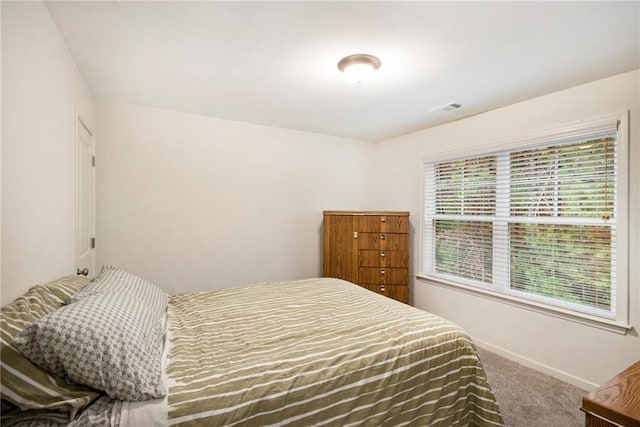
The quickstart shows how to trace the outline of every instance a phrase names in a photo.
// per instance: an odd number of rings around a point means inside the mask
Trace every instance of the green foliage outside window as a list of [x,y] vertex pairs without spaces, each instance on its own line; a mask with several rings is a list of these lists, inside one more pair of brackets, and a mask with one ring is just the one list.
[[611,259],[610,246],[611,236],[609,227],[572,225],[522,224],[510,224],[509,230],[510,238],[510,285],[512,289],[601,309],[611,310]]

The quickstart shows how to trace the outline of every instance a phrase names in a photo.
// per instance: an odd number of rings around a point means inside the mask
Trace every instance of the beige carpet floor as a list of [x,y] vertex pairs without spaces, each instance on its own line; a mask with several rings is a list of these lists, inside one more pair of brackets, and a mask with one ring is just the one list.
[[584,427],[584,414],[580,410],[582,397],[588,392],[579,388],[529,368],[483,349],[478,349],[490,384],[500,407],[507,427]]

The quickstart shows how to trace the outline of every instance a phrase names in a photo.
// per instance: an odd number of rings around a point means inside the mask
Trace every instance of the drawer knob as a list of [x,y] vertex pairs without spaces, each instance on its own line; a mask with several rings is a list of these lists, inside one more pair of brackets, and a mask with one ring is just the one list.
[[383,285],[381,285],[380,290],[383,294],[386,290],[385,286]]
[[385,234],[381,234],[381,236],[380,234],[381,240],[385,240],[386,239],[386,235]]
[[383,215],[380,219],[381,223],[386,223],[386,217],[384,216]]
[[386,253],[384,252],[380,252],[380,256],[383,257],[387,256],[386,255]]
[[384,275],[385,273],[385,269],[381,269],[380,272],[380,274]]
[[358,238],[358,232],[353,232],[353,238],[356,239]]

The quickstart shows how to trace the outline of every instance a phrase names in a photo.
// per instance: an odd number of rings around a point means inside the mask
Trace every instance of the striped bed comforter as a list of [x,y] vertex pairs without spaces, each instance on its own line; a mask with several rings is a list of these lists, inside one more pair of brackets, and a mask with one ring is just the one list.
[[339,279],[310,279],[299,281],[254,285],[217,291],[173,295],[169,305],[168,327],[171,343],[167,371],[169,384],[168,421],[169,425],[246,426],[280,425],[307,426],[347,426],[351,425],[390,426],[483,426],[504,425],[473,343],[465,332],[455,325],[439,317],[389,299]]

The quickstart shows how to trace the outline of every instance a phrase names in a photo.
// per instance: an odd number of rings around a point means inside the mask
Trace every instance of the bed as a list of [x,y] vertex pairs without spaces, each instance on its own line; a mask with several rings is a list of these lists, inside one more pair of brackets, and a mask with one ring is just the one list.
[[[2,310],[2,425],[69,425],[142,426],[148,425],[205,426],[362,426],[499,426],[504,424],[473,342],[461,328],[441,318],[337,279],[323,278],[260,284],[211,291],[166,296],[151,283],[112,267],[105,268],[92,283],[72,276],[33,288]],[[90,345],[77,336],[93,328]]]

